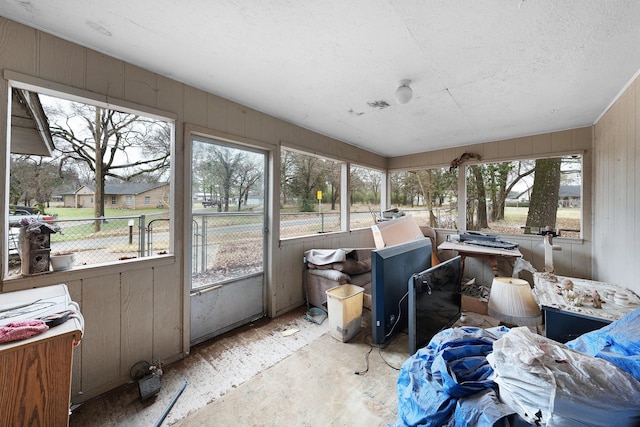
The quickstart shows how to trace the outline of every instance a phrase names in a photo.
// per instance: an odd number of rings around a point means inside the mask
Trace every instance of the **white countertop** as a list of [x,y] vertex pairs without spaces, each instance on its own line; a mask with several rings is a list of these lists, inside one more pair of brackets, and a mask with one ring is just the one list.
[[[640,307],[640,298],[632,291],[624,287],[603,282],[557,275],[549,273],[536,272],[534,276],[534,287],[533,291],[540,305],[544,307],[551,307],[592,317],[613,321]],[[628,304],[622,305],[615,302],[614,296],[616,292],[627,294]],[[594,308],[592,295],[595,289],[599,292],[602,302],[602,308]],[[573,283],[573,293],[561,290],[561,284],[564,279],[570,279]]]
[[62,284],[0,294],[0,326],[13,322],[21,320],[41,318],[48,315],[74,309],[75,313],[67,322],[49,329],[42,333],[27,339],[0,344],[0,352],[40,340],[47,339],[66,333],[74,333],[76,342],[80,342],[84,329],[84,322],[81,314],[76,304],[70,298],[66,284]]

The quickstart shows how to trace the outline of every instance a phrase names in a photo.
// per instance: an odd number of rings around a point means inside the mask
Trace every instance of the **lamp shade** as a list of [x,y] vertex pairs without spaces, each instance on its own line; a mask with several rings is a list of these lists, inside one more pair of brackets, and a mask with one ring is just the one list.
[[395,98],[397,103],[401,104],[405,104],[409,102],[412,98],[413,92],[410,86],[412,80],[401,80],[400,84],[395,93]]
[[490,316],[507,323],[522,326],[536,326],[542,324],[542,315],[529,284],[526,280],[516,278],[502,277],[497,277],[493,279],[488,305],[488,312]]

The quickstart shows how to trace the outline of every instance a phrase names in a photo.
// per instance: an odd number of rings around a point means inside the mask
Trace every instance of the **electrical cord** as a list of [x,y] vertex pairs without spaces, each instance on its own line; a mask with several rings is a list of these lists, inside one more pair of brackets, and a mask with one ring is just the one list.
[[[370,350],[365,353],[365,370],[361,371],[355,371],[354,374],[357,375],[365,375],[369,370],[369,357],[373,350],[374,349],[374,344],[367,338],[372,338],[372,334],[368,334],[365,338],[366,343],[370,346]],[[388,347],[391,343],[391,340],[381,345],[375,345],[378,350],[378,353],[383,362],[389,367],[395,370],[399,371],[401,369],[392,365],[386,360],[382,354],[382,350]]]
[[[400,321],[402,312],[401,307],[402,302],[408,297],[409,292],[407,291],[398,302],[398,315],[396,319],[389,332],[384,337],[385,340],[390,337],[393,333],[396,327]],[[365,338],[370,347],[369,351],[365,355],[365,371],[355,371],[354,374],[357,375],[362,375],[366,374],[369,370],[369,357],[374,347],[373,343],[366,338],[372,337],[369,333]],[[388,341],[382,345],[376,345],[380,357],[384,362],[388,366],[393,369],[399,371],[400,369],[390,364],[383,356],[381,350],[387,347],[391,343]]]
[[[401,369],[392,365],[386,360],[382,354],[382,349],[383,349],[390,345],[391,341],[386,341],[393,333],[393,332],[400,321],[402,312],[401,305],[404,300],[408,297],[409,292],[407,291],[398,302],[398,316],[396,320],[392,326],[389,332],[384,336],[385,342],[381,345],[376,345],[380,357],[386,365],[395,370],[399,371]],[[365,370],[361,371],[355,371],[354,374],[357,375],[362,375],[366,374],[369,370],[369,357],[374,348],[374,344],[368,338],[372,338],[372,334],[368,334],[365,338],[365,340],[370,347],[369,351],[366,352],[365,357]]]
[[398,302],[398,316],[392,327],[389,332],[384,336],[385,340],[391,336],[395,328],[399,322],[401,317],[401,304],[404,299],[408,297],[409,292],[407,291],[403,296]]
[[387,366],[399,372],[400,368],[394,366],[389,363],[383,356],[381,352],[381,348],[382,347],[378,346],[378,352],[380,357]]
[[357,375],[362,375],[366,374],[369,370],[369,356],[373,350],[373,345],[370,343],[369,342],[370,347],[369,351],[365,354],[365,370],[363,371],[355,371],[354,374]]

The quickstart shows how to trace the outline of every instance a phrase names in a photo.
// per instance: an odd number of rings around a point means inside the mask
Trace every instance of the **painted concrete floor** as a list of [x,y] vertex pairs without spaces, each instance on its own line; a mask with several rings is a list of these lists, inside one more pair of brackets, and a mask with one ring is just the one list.
[[[161,392],[154,398],[141,403],[137,383],[132,382],[82,404],[79,408],[75,409],[70,417],[70,426],[153,426],[159,419],[184,382],[189,383],[161,425],[170,425],[190,413],[203,407],[254,376],[258,373],[270,367],[317,339],[328,331],[328,322],[318,325],[308,321],[304,316],[306,309],[303,307],[272,320],[265,318],[193,347],[189,355],[184,359],[164,368]],[[298,332],[287,335],[294,330]]]
[[[157,397],[141,403],[137,383],[132,382],[85,403],[74,411],[70,418],[70,426],[156,426],[184,383],[188,383],[160,425],[199,426],[324,426],[328,425],[369,426],[384,426],[395,421],[397,406],[396,388],[397,370],[409,355],[406,335],[400,333],[384,350],[370,345],[369,314],[365,309],[361,332],[347,344],[329,336],[329,320],[318,325],[305,319],[305,306],[274,319],[263,319],[193,347],[188,357],[165,368],[160,392]],[[487,327],[498,325],[496,319],[467,312],[459,324]],[[355,376],[354,371],[364,371],[368,365],[370,371]]]

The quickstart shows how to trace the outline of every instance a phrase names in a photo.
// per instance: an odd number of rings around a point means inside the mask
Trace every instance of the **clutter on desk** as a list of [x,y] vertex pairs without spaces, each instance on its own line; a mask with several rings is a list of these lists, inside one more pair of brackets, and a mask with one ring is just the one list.
[[634,292],[626,287],[609,283],[572,277],[561,276],[547,272],[534,274],[534,291],[541,305],[582,314],[596,318],[615,320],[640,306],[640,297]]
[[487,241],[494,242],[499,240],[499,235],[497,234],[480,232],[478,231],[468,231],[460,234],[460,241],[462,242],[471,240],[478,241]]
[[498,234],[480,232],[478,231],[468,231],[459,235],[459,241],[467,244],[498,249],[505,249],[509,250],[517,248],[520,246],[516,243],[502,240]]

